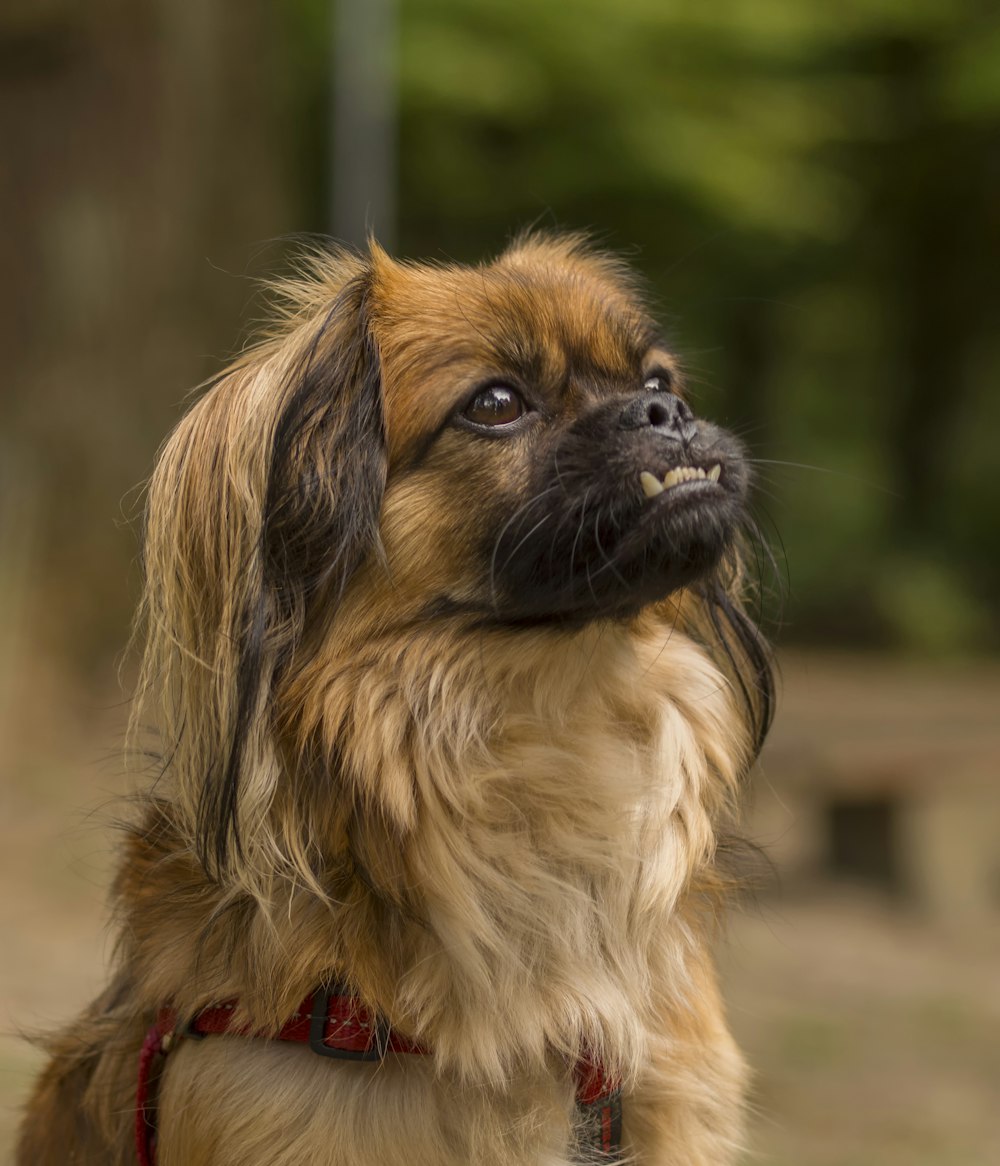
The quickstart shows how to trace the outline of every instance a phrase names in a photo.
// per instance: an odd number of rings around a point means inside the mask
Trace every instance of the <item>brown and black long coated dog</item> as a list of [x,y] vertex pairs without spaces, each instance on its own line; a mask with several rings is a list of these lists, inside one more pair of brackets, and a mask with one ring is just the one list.
[[[760,744],[772,702],[768,656],[742,606],[739,550],[750,474],[738,441],[691,413],[679,369],[624,266],[574,237],[530,235],[482,267],[398,263],[378,248],[314,256],[283,286],[274,330],[215,381],[167,441],[148,491],[143,719],[159,722],[162,769],[128,837],[114,893],[120,933],[113,982],[51,1045],[52,1058],[29,1105],[17,1160],[24,1166],[156,1163],[162,1166],[546,1166],[621,1159],[654,1166],[723,1166],[739,1153],[745,1069],[727,1029],[708,949],[728,879],[722,862],[741,782]],[[372,1033],[356,1057],[325,1055],[350,1028]],[[581,1087],[581,1064],[602,1081],[598,1122]]]

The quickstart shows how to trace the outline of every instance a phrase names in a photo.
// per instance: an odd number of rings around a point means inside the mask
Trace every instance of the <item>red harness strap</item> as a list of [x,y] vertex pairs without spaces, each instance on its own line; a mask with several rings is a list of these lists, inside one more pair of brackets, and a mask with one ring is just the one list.
[[[305,999],[277,1034],[263,1034],[247,1026],[229,1027],[236,1001],[206,1007],[181,1029],[176,1011],[164,1007],[147,1033],[140,1053],[137,1084],[135,1134],[139,1166],[156,1166],[157,1106],[156,1089],[166,1054],[179,1036],[199,1039],[212,1034],[276,1039],[306,1044],[319,1055],[348,1060],[379,1061],[388,1053],[423,1055],[429,1050],[397,1033],[350,994],[321,988]],[[621,1084],[608,1076],[601,1065],[589,1058],[581,1058],[575,1067],[577,1108],[582,1132],[581,1151],[586,1147],[591,1161],[595,1150],[609,1162],[619,1160],[621,1139]]]

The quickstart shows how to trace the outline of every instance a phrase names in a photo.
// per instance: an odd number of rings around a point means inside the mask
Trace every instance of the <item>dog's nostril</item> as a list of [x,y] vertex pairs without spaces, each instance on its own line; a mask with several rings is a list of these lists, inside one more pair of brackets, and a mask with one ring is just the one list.
[[669,419],[669,412],[661,402],[653,402],[649,405],[647,415],[651,426],[659,426],[665,424]]

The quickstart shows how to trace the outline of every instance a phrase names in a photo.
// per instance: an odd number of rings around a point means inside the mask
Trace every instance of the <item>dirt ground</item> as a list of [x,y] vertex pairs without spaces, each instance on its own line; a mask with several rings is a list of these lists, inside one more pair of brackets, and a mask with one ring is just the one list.
[[792,903],[762,905],[758,914],[735,919],[724,959],[731,1021],[755,1073],[752,1162],[784,1166],[997,1166],[1000,1156],[1000,935],[955,932],[916,916],[901,915],[879,900],[839,891],[811,894]]
[[[769,892],[752,909],[735,914],[721,955],[733,1026],[755,1072],[750,1163],[786,1166],[993,1166],[1000,1162],[1000,915],[990,925],[902,907],[878,895],[825,884],[791,882],[780,897]],[[12,717],[0,742],[0,909],[5,943],[0,970],[0,1163],[11,1159],[17,1109],[41,1060],[16,1031],[58,1023],[89,999],[101,981],[108,945],[103,916],[114,798],[124,785],[116,759],[124,710],[53,690]],[[47,723],[47,712],[60,704],[68,711],[55,735]]]

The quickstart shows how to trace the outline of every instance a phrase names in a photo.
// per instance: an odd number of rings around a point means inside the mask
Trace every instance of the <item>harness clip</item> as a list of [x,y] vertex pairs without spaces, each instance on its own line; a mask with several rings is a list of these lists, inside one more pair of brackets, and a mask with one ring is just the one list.
[[373,1023],[371,1029],[371,1039],[368,1047],[361,1049],[350,1049],[327,1044],[325,1040],[329,1013],[330,999],[343,994],[335,989],[326,989],[320,988],[313,994],[310,1013],[309,1045],[312,1051],[321,1056],[352,1061],[375,1062],[383,1060],[388,1049],[390,1036],[388,1026],[380,1019]]

